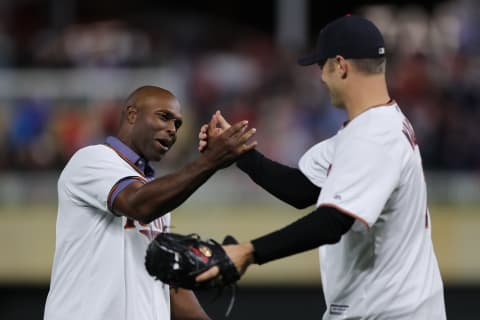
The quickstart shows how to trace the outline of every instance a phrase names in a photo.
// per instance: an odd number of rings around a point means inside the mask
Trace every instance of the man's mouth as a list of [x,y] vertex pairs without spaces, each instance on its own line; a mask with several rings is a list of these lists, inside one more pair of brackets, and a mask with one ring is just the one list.
[[155,139],[156,142],[160,147],[162,149],[165,151],[168,151],[173,143],[170,140],[166,139]]

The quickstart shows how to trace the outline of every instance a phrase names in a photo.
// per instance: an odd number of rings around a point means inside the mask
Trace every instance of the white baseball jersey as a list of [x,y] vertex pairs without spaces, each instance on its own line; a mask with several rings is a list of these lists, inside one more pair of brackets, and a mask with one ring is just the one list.
[[420,154],[412,127],[397,105],[393,104],[373,107],[354,118],[333,137],[314,146],[303,155],[299,162],[300,170],[316,185],[322,189],[316,206],[332,206],[356,219],[351,229],[336,244],[319,247],[322,284],[327,306],[323,319],[441,320],[446,318],[442,282],[431,239],[431,230],[427,205],[427,194]]
[[146,249],[151,239],[158,233],[166,230],[170,222],[169,213],[146,226],[125,217],[117,216],[110,211],[108,203],[110,197],[118,186],[118,182],[128,177],[146,182],[147,180],[139,169],[114,149],[106,145],[96,145],[80,149],[67,164],[58,181],[58,212],[56,232],[56,244],[51,283],[45,309],[44,320],[151,320],[170,319],[170,302],[169,287],[151,277],[144,266]]

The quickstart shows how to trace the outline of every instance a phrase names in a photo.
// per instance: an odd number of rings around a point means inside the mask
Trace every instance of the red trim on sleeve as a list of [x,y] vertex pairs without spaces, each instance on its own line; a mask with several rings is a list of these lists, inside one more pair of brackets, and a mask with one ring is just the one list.
[[326,203],[324,203],[319,206],[320,207],[326,206],[334,208],[342,213],[352,217],[357,220],[364,224],[367,228],[368,229],[370,229],[370,227],[366,220],[365,220],[357,215],[346,210],[334,204]]

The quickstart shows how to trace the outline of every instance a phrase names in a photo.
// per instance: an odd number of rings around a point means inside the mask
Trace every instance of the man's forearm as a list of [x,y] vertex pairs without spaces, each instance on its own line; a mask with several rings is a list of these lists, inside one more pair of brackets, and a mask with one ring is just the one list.
[[314,204],[318,198],[320,192],[320,188],[316,186],[297,168],[292,168],[269,159],[256,150],[252,150],[241,156],[237,162],[237,166],[243,171],[249,175],[254,182],[279,199],[297,208],[302,209]]
[[147,223],[167,213],[176,208],[180,205],[194,192],[214,174],[217,169],[214,165],[209,162],[207,158],[203,156],[199,156],[198,158],[177,172],[156,179],[137,188],[134,192],[130,192],[127,199],[128,203],[127,207],[130,208],[129,212],[122,213],[142,222]]
[[356,219],[344,213],[335,208],[328,206],[321,206],[311,213],[283,228],[276,231],[260,237],[252,241],[254,251],[255,263],[262,264],[274,260],[300,253],[320,246],[326,244],[333,244],[339,241],[344,233],[350,229]]
[[190,290],[189,290],[179,288],[170,290],[171,304],[171,320],[210,320],[210,317],[206,313],[198,301],[194,293]]

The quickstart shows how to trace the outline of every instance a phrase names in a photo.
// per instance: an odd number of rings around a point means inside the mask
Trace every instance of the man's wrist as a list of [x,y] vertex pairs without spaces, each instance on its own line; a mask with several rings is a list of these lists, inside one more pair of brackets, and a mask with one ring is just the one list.
[[244,244],[245,248],[245,253],[247,257],[246,259],[248,263],[248,264],[252,264],[256,263],[255,254],[255,248],[252,243],[253,242],[248,242]]
[[201,154],[201,155],[194,160],[194,162],[198,167],[201,172],[213,172],[219,169],[219,165],[214,161],[208,157],[209,156],[204,153]]
[[255,149],[251,149],[243,154],[237,158],[236,163],[237,166],[242,170],[248,170],[248,168],[250,168],[254,167],[255,162],[257,162],[261,154]]

